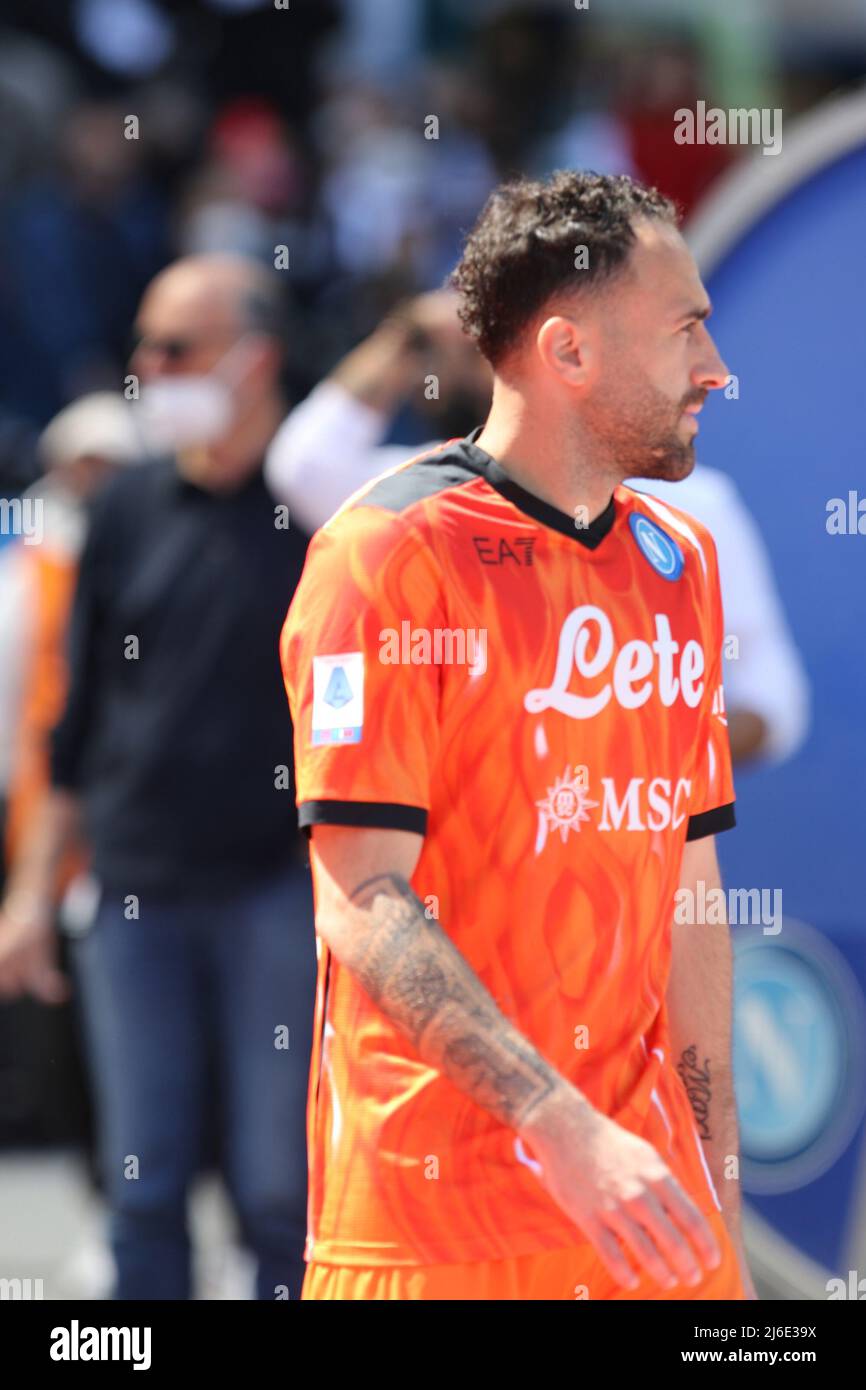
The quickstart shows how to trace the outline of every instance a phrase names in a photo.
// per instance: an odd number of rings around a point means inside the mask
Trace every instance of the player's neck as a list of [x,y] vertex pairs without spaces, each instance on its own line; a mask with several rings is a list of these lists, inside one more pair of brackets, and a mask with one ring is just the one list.
[[620,474],[592,459],[575,434],[574,427],[557,430],[550,420],[543,423],[520,401],[503,402],[499,407],[494,396],[493,408],[475,444],[492,456],[516,483],[569,516],[574,516],[578,508],[586,508],[582,514],[586,522],[590,522],[607,508],[614,488],[621,480]]

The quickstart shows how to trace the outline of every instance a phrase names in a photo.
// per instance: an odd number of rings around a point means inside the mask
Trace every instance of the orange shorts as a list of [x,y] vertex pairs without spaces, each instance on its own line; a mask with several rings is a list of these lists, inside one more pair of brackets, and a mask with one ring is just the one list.
[[574,1247],[489,1262],[424,1266],[344,1267],[311,1262],[307,1268],[302,1294],[304,1300],[374,1301],[451,1300],[510,1301],[637,1300],[742,1300],[744,1296],[737,1258],[720,1216],[708,1217],[722,1251],[722,1263],[694,1288],[683,1285],[663,1291],[644,1273],[636,1290],[626,1290],[615,1283],[587,1243]]

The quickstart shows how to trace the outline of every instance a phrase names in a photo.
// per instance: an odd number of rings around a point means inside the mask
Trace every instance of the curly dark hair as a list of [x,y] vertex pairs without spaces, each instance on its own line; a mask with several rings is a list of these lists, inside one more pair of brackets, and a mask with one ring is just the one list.
[[[634,218],[655,218],[677,226],[677,207],[654,188],[649,188],[628,177],[577,171],[559,171],[543,182],[522,178],[503,184],[491,194],[465,244],[461,260],[449,280],[463,297],[459,315],[465,330],[494,367],[516,343],[521,332],[556,291],[595,287],[615,275],[624,265],[635,240]],[[586,268],[576,268],[577,247],[586,247]]]

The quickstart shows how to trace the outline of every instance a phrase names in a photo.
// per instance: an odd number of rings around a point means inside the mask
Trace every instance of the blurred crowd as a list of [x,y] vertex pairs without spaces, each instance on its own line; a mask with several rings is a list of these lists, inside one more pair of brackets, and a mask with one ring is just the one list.
[[787,31],[770,32],[733,5],[729,29],[704,6],[638,6],[590,6],[583,12],[548,0],[462,5],[452,0],[293,0],[289,8],[251,0],[4,0],[0,13],[0,487],[11,489],[34,476],[33,429],[85,390],[116,389],[123,377],[132,316],[144,284],[175,255],[232,249],[274,264],[275,247],[287,248],[282,279],[291,316],[286,374],[290,397],[298,398],[402,296],[438,285],[456,258],[459,241],[493,183],[504,174],[579,166],[634,173],[674,197],[688,214],[737,152],[723,145],[675,146],[670,112],[681,106],[741,99],[736,75],[754,74],[749,88],[784,106],[786,119],[859,71],[851,44],[811,49],[808,66]]

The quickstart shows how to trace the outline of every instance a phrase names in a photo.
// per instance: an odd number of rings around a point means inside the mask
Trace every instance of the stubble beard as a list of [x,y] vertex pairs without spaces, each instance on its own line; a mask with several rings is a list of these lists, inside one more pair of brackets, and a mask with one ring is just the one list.
[[690,475],[694,468],[696,460],[693,439],[685,443],[672,437],[663,444],[648,450],[641,466],[637,467],[631,476],[675,482],[681,481]]
[[612,469],[621,473],[622,478],[635,477],[675,482],[685,479],[694,469],[696,460],[694,438],[683,439],[678,433],[683,407],[678,408],[674,424],[670,424],[671,402],[650,389],[642,399],[634,403],[629,414],[624,414],[620,401],[607,402],[591,421],[585,420],[598,441],[600,454],[608,456]]

